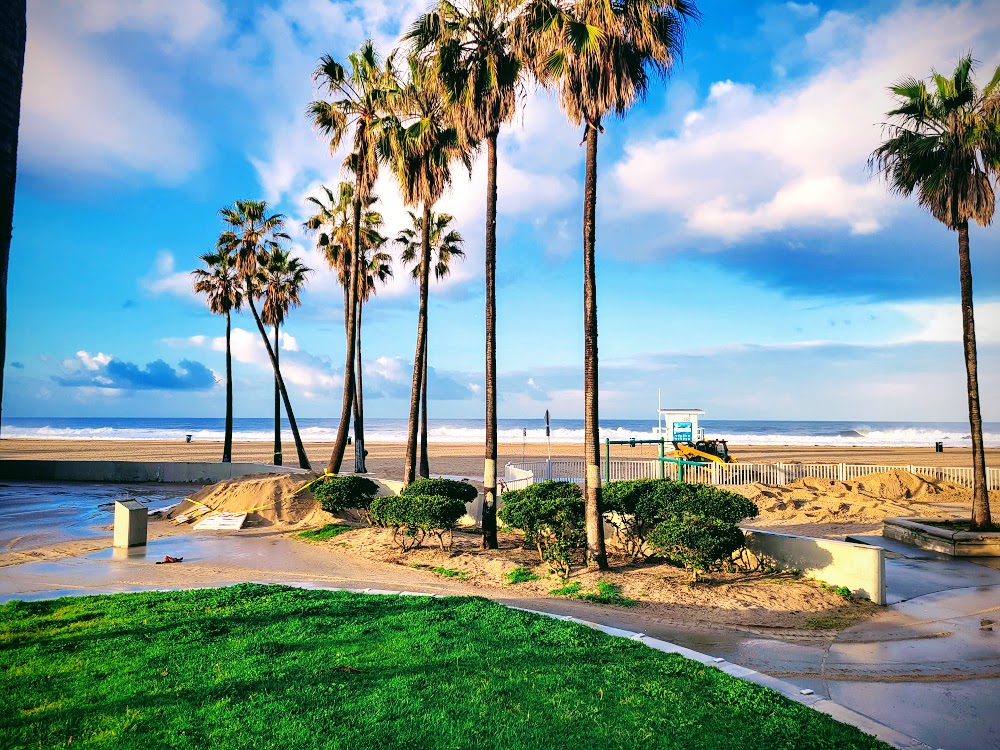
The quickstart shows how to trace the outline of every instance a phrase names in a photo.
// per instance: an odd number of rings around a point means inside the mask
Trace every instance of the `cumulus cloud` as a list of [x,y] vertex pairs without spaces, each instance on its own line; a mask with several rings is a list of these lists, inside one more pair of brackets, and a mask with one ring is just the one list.
[[173,254],[168,251],[161,251],[157,254],[153,269],[144,277],[140,279],[140,286],[149,294],[156,296],[168,294],[194,299],[193,278],[190,271],[177,270]]
[[817,71],[798,81],[786,81],[773,90],[761,90],[747,83],[724,79],[713,84],[704,105],[689,112],[678,134],[665,136],[649,131],[635,134],[613,172],[613,188],[619,196],[610,210],[619,217],[667,211],[681,216],[690,236],[709,237],[731,243],[757,234],[804,226],[836,226],[858,234],[873,233],[885,225],[896,204],[877,180],[868,180],[865,161],[882,137],[880,125],[892,104],[885,87],[904,74],[926,76],[931,65],[947,71],[968,48],[986,55],[983,71],[1000,61],[991,40],[1000,35],[1000,15],[993,0],[979,2],[943,5],[905,2],[871,24],[837,10],[819,17],[803,43],[802,56],[819,65]]
[[216,377],[212,371],[199,362],[187,359],[181,360],[175,369],[160,358],[143,366],[134,363],[115,359],[102,353],[91,355],[85,351],[79,351],[75,358],[64,361],[62,373],[53,376],[53,380],[61,386],[94,389],[108,389],[122,392],[144,390],[189,391],[207,390],[215,387]]
[[[962,314],[960,305],[956,303],[906,303],[889,306],[903,314],[916,326],[917,330],[900,338],[899,342],[958,342],[962,340]],[[977,344],[983,345],[1000,343],[1000,302],[987,302],[974,305]]]

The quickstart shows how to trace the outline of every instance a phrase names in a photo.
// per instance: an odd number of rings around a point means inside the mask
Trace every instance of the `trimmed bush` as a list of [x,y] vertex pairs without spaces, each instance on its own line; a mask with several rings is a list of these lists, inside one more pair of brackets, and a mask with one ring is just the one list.
[[605,517],[611,525],[615,527],[620,546],[630,560],[634,560],[641,555],[648,556],[645,548],[647,536],[656,524],[664,518],[659,496],[661,485],[666,480],[641,479],[612,481],[603,486],[602,501]]
[[401,494],[409,496],[442,496],[460,500],[464,503],[469,503],[475,500],[479,493],[477,489],[468,482],[441,478],[433,479],[422,478],[416,480],[402,490]]
[[465,503],[458,499],[437,495],[400,495],[378,497],[372,501],[369,511],[373,520],[379,525],[393,529],[393,541],[404,551],[421,546],[423,539],[429,534],[436,536],[440,547],[444,550],[443,538],[446,533],[449,537],[448,550],[452,545],[452,536],[454,525],[466,512]]
[[338,514],[348,509],[358,510],[370,523],[369,506],[379,493],[379,485],[371,479],[353,474],[346,474],[328,478],[313,485],[311,489],[313,495],[324,510],[331,513]]
[[691,570],[695,581],[699,572],[708,572],[717,568],[735,552],[745,546],[745,538],[743,532],[733,524],[715,518],[686,514],[678,517],[672,517],[658,524],[649,534],[648,542],[653,550]]
[[691,484],[667,480],[653,480],[658,483],[657,500],[663,517],[673,516],[678,517],[688,514],[713,518],[731,524],[738,524],[745,519],[756,517],[760,511],[752,501],[740,494],[709,485]]
[[564,578],[568,576],[573,562],[585,544],[584,504],[580,487],[572,482],[543,481],[518,490],[502,493],[504,506],[497,515],[505,525],[519,529],[524,533],[525,541],[536,546],[540,560],[549,562]]

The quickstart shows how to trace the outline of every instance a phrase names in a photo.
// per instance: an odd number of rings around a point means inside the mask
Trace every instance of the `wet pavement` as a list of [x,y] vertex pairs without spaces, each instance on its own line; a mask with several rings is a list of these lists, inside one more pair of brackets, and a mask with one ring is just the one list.
[[[937,749],[968,750],[1000,748],[1000,568],[1000,560],[958,560],[885,541],[888,605],[877,616],[833,637],[819,630],[771,633],[766,630],[706,629],[705,624],[673,621],[643,612],[568,600],[516,598],[498,591],[494,597],[503,603],[582,619],[613,627],[639,632],[779,678],[831,700]],[[335,588],[407,590],[438,594],[485,594],[489,591],[435,578],[422,571],[354,559],[336,553],[336,548],[307,544],[266,529],[237,532],[196,532],[153,540],[144,548],[126,550],[105,549],[78,557],[0,567],[0,601],[163,588],[191,588],[248,581]],[[96,485],[105,491],[87,503],[75,500],[76,515],[69,514],[70,529],[57,532],[77,536],[77,529],[105,525],[112,520],[93,509],[121,488]],[[12,487],[0,487],[0,526],[18,514],[3,504]],[[20,492],[52,502],[76,494],[46,494],[33,484]],[[166,555],[185,558],[182,564],[154,565]],[[29,525],[23,517],[18,520],[21,538]],[[9,529],[1,539],[17,539]],[[167,492],[155,502],[167,504]]]

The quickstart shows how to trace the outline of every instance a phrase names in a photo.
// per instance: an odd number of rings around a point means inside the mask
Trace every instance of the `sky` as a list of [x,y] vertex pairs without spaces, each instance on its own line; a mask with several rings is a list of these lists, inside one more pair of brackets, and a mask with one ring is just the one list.
[[[682,61],[623,119],[608,118],[598,157],[597,266],[601,417],[654,419],[658,390],[665,405],[703,408],[710,419],[965,421],[968,414],[962,348],[956,237],[911,201],[892,196],[865,167],[893,103],[886,87],[903,77],[950,71],[971,50],[982,84],[1000,62],[1000,2],[734,2],[701,0],[702,21],[688,29]],[[386,55],[428,2],[229,1],[30,0],[10,276],[4,417],[221,417],[224,413],[224,321],[193,293],[190,273],[223,230],[217,212],[237,199],[262,199],[287,218],[291,249],[313,272],[283,331],[281,362],[296,417],[337,417],[341,406],[344,350],[342,292],[303,224],[310,212],[305,198],[344,179],[342,159],[309,124],[304,109],[319,94],[310,77],[323,53],[341,61],[368,37]],[[498,315],[499,416],[581,418],[583,413],[582,224],[584,149],[554,97],[529,85],[516,120],[503,130],[499,146]],[[430,418],[481,418],[484,412],[484,273],[485,155],[468,175],[461,166],[438,209],[454,214],[467,254],[447,280],[430,286]],[[406,417],[415,346],[418,290],[400,267],[363,312],[365,410],[370,417]],[[1000,230],[973,226],[971,240],[983,417],[1000,421]],[[274,409],[271,368],[252,318],[241,314],[233,319],[235,416],[266,417]],[[391,175],[376,185],[387,234],[393,238],[410,220]]]

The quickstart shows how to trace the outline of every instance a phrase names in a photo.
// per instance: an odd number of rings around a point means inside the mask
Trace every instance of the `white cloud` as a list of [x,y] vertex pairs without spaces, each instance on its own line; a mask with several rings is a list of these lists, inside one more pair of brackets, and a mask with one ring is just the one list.
[[[889,306],[906,316],[918,328],[915,333],[905,335],[899,339],[899,343],[920,342],[957,342],[962,340],[963,333],[961,307],[956,303],[906,303]],[[982,345],[1000,343],[1000,302],[974,303],[975,327],[977,344]]]
[[75,25],[89,32],[101,33],[120,29],[145,31],[170,42],[186,44],[209,38],[222,30],[225,10],[221,2],[213,0],[172,0],[168,3],[151,0],[90,0],[86,3],[57,3],[52,0],[45,0],[48,13],[55,13],[54,6],[60,6],[58,14],[71,17]]
[[[69,173],[116,175],[123,169],[153,176],[161,181],[173,184],[192,172],[199,163],[198,148],[188,124],[163,103],[165,98],[149,78],[140,80],[123,65],[110,62],[111,56],[96,32],[130,19],[133,27],[150,8],[133,7],[132,14],[86,13],[79,9],[91,9],[92,3],[54,7],[41,2],[30,3],[22,101],[19,156],[26,167],[61,175]],[[181,24],[181,16],[160,14]],[[172,39],[186,39],[175,28]],[[93,11],[117,6],[93,5]],[[121,4],[126,9],[137,4]]]
[[100,352],[95,355],[90,355],[87,351],[81,350],[76,353],[75,359],[68,359],[63,361],[63,365],[64,369],[70,372],[91,371],[97,371],[108,364],[113,357]]
[[168,251],[160,251],[157,255],[153,269],[139,281],[141,287],[148,293],[154,296],[165,294],[170,294],[188,298],[194,298],[193,281],[190,271],[176,270],[174,255]]
[[614,212],[619,216],[668,211],[684,216],[689,233],[730,241],[795,226],[840,225],[857,234],[878,231],[897,204],[876,179],[868,180],[866,159],[882,138],[879,124],[892,105],[886,86],[904,75],[927,76],[932,65],[947,71],[970,48],[985,56],[981,70],[990,70],[1000,59],[992,41],[1000,35],[1000,14],[994,0],[954,5],[927,5],[905,2],[873,23],[834,10],[824,15],[805,41],[805,54],[822,65],[815,74],[797,83],[785,83],[775,91],[760,91],[747,84],[727,80],[714,83],[703,107],[688,114],[678,135],[634,137],[614,170]]
[[280,331],[280,346],[281,350],[290,351],[299,351],[299,347],[296,339],[285,331]]

